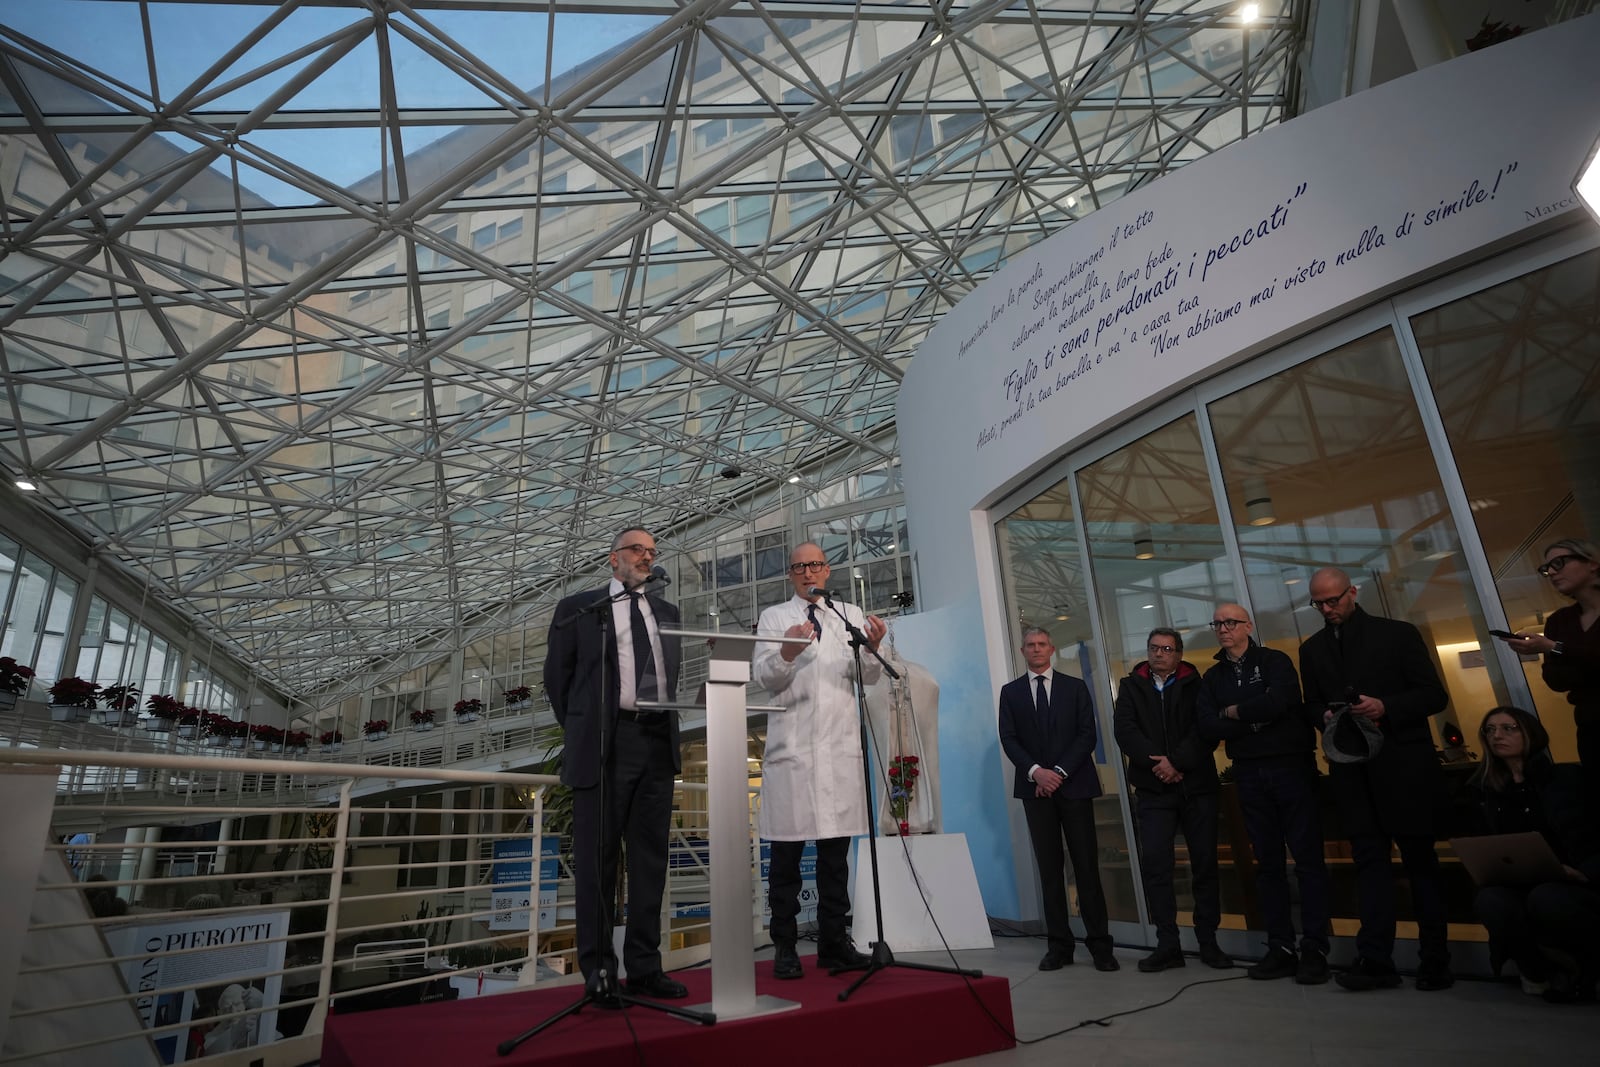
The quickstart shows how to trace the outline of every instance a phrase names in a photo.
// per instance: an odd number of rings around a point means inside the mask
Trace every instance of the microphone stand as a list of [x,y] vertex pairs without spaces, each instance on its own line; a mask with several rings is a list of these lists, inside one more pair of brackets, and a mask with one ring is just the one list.
[[876,974],[891,967],[956,975],[971,978],[982,977],[982,971],[896,960],[886,940],[877,848],[877,821],[871,769],[871,762],[862,656],[863,648],[872,655],[891,679],[898,680],[901,676],[870,643],[865,633],[853,623],[825,589],[815,589],[827,606],[842,622],[849,635],[855,666],[854,684],[863,757],[863,780],[869,826],[867,836],[872,876],[873,901],[878,937],[871,947],[870,960],[865,964],[829,970],[832,975],[860,969],[865,972],[836,997],[841,1002],[846,1001],[860,987]]
[[[608,674],[611,628],[606,624],[613,605],[626,598],[633,591],[643,592],[654,583],[668,584],[664,573],[651,575],[634,590],[625,589],[614,596],[606,596],[574,610],[565,617],[554,622],[552,628],[561,628],[576,623],[583,615],[592,615],[598,627],[601,651],[598,682],[599,732],[601,767],[596,787],[599,816],[596,822],[597,839],[593,842],[595,867],[603,869],[602,857],[608,819],[607,804],[607,768],[613,756],[608,746],[610,737],[608,708],[610,695]],[[497,1046],[498,1056],[508,1056],[522,1044],[562,1019],[577,1013],[590,1004],[613,1010],[638,1005],[704,1025],[716,1022],[714,1013],[695,1011],[632,995],[622,990],[610,965],[611,952],[602,950],[600,964],[578,999],[520,1034],[502,1041]],[[598,868],[595,886],[597,914],[605,927],[614,925],[607,897],[615,894],[615,882],[608,895]]]

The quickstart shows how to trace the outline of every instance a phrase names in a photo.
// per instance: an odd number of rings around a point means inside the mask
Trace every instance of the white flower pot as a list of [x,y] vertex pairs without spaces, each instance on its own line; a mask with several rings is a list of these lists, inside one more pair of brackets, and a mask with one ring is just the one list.
[[333,742],[322,745],[322,751],[329,754],[336,754],[340,752],[342,748],[342,742]]
[[247,739],[244,737],[230,737],[226,739],[228,747],[236,749],[241,749],[245,748]]
[[61,722],[88,722],[92,710],[76,705],[64,705],[50,704],[49,708],[52,721]]
[[531,699],[521,700],[507,703],[506,708],[511,711],[519,711],[528,709],[531,705]]
[[181,724],[177,726],[176,731],[180,739],[185,739],[192,740],[196,738],[199,727],[195,724]]
[[421,731],[429,731],[433,729],[435,724],[431,721],[428,721],[414,724],[414,729]]
[[229,739],[221,735],[214,735],[205,735],[204,744],[208,747],[223,747],[228,743]]
[[109,727],[132,727],[138,725],[138,712],[133,710],[126,710],[108,709],[102,712],[102,723]]
[[15,707],[18,700],[18,694],[7,691],[0,691],[0,710],[9,710]]
[[254,751],[264,751],[267,747],[268,742],[264,739],[252,739],[252,746]]
[[464,724],[476,722],[479,718],[479,714],[475,712],[457,714],[456,719],[457,724]]

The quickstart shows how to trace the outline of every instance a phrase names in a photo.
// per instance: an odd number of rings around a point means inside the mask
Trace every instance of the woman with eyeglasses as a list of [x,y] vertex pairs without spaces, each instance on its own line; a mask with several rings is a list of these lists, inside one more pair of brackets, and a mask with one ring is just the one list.
[[[1485,832],[1492,834],[1539,832],[1563,864],[1565,879],[1528,886],[1488,886],[1477,890],[1474,910],[1489,933],[1492,958],[1515,961],[1525,991],[1553,1001],[1593,1001],[1600,957],[1600,835],[1586,812],[1583,783],[1575,766],[1555,764],[1550,754],[1548,734],[1537,718],[1521,708],[1502,706],[1487,713],[1477,733],[1485,755],[1475,780]],[[1548,945],[1571,955],[1578,969],[1546,951]]]
[[1516,635],[1505,642],[1520,654],[1543,654],[1542,675],[1547,687],[1565,694],[1573,707],[1579,762],[1583,767],[1591,804],[1600,798],[1600,552],[1592,542],[1576,539],[1562,539],[1548,546],[1538,571],[1557,592],[1575,601],[1548,616],[1543,634]]

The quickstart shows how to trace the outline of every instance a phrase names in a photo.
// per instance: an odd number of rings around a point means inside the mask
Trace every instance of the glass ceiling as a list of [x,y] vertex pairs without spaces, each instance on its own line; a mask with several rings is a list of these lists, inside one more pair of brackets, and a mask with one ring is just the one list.
[[561,575],[593,565],[620,524],[637,521],[671,538],[728,513],[730,466],[746,495],[851,456],[867,467],[890,458],[897,383],[935,320],[1008,257],[1171,169],[1286,118],[1307,0],[1268,1],[1246,29],[1231,2],[1072,0],[954,4],[677,0],[155,3],[0,0],[0,464],[40,486],[36,499],[289,695],[305,694],[376,659],[443,637],[510,598],[526,603],[561,592]]

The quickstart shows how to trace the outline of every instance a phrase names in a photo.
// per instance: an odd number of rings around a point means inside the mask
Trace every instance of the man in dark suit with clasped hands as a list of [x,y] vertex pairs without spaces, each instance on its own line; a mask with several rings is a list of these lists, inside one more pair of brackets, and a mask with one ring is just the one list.
[[613,539],[609,561],[614,575],[609,585],[564,598],[555,610],[544,668],[544,686],[565,738],[561,779],[574,790],[574,859],[578,962],[589,989],[601,1002],[614,1001],[616,963],[610,935],[620,843],[625,839],[628,859],[628,907],[623,952],[629,994],[676,999],[688,995],[685,986],[661,972],[660,921],[675,776],[681,767],[677,713],[640,707],[641,703],[673,700],[681,661],[680,640],[660,632],[679,627],[678,607],[646,590],[657,551],[653,535],[637,527],[623,530]]
[[1053,669],[1054,647],[1048,632],[1036,626],[1025,630],[1021,649],[1028,671],[1001,689],[997,726],[1002,749],[1015,766],[1014,795],[1021,799],[1041,880],[1048,946],[1038,968],[1050,972],[1073,962],[1075,946],[1066,891],[1063,839],[1072,864],[1088,946],[1098,971],[1119,970],[1108,929],[1107,906],[1099,875],[1093,801],[1102,791],[1093,760],[1097,737],[1093,707],[1087,687],[1081,680]]

